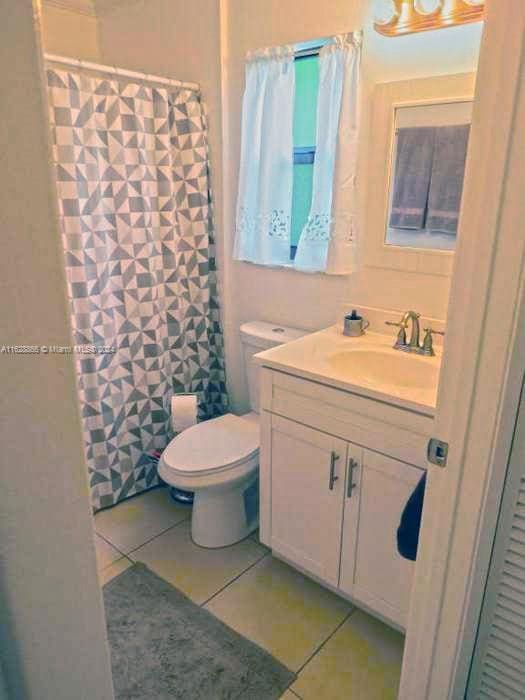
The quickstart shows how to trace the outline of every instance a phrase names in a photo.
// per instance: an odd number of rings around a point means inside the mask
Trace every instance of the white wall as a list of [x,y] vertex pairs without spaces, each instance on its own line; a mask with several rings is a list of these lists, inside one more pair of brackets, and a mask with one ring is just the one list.
[[[94,542],[76,392],[72,355],[18,355],[1,353],[0,358],[0,431],[2,484],[0,494],[0,664],[10,698],[29,700],[109,700],[113,697],[101,593],[97,577]],[[30,0],[0,3],[0,69],[3,73],[0,106],[0,228],[3,250],[0,279],[0,317],[2,321],[2,344],[13,345],[71,344],[63,258],[59,233],[55,194],[51,179],[48,130],[39,39],[34,22],[35,8]]]
[[[335,277],[303,274],[288,270],[270,269],[231,260],[240,145],[240,116],[244,78],[244,58],[247,51],[266,46],[297,42],[365,27],[362,70],[363,82],[363,143],[361,181],[366,182],[367,118],[373,84],[416,77],[472,71],[476,69],[481,26],[474,25],[394,39],[382,38],[371,29],[371,3],[367,0],[335,0],[321,4],[316,0],[227,0],[223,14],[225,42],[223,50],[225,67],[223,74],[224,223],[227,363],[231,395],[236,409],[245,409],[247,395],[242,370],[238,324],[249,319],[261,319],[315,330],[335,322],[344,307],[353,304],[403,310],[413,306],[426,316],[445,318],[449,291],[448,277],[374,268],[365,265],[352,277]],[[366,235],[366,214],[362,236]]]
[[48,4],[44,1],[42,8],[42,30],[44,50],[49,53],[96,62],[100,61],[100,54],[98,42],[98,30],[96,17]]

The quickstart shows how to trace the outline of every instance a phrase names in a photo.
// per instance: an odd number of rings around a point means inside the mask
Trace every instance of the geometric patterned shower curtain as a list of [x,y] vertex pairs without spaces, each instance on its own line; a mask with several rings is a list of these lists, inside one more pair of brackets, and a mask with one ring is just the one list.
[[75,344],[95,347],[97,352],[76,354],[79,395],[93,509],[98,510],[159,483],[151,451],[164,449],[171,437],[169,402],[174,393],[197,392],[200,420],[224,413],[227,409],[222,333],[219,314],[209,179],[206,121],[199,94],[189,89],[149,85],[122,77],[104,76],[81,70],[50,69],[47,73],[53,149],[63,243]]

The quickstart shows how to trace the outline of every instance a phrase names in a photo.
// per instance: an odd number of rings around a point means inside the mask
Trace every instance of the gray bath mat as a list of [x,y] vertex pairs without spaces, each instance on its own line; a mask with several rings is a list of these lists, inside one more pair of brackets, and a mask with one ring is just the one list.
[[116,699],[145,700],[271,700],[279,698],[295,677],[293,673],[261,648],[242,637],[141,564],[135,564],[103,587]]

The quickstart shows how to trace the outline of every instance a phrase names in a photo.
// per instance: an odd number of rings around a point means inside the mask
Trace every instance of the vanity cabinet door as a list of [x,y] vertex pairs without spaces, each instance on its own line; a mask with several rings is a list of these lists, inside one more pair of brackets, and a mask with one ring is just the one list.
[[272,415],[271,424],[271,546],[273,551],[308,572],[332,585],[337,586],[339,577],[340,541],[344,495],[345,467],[347,456],[347,442],[286,419]]
[[[346,509],[343,542],[340,587],[354,598],[402,627],[406,627],[412,583],[414,563],[401,557],[397,549],[397,531],[402,513],[406,503],[424,471],[370,450],[362,450],[362,464],[355,470],[359,500],[359,523],[356,547],[352,546],[355,533],[346,527]],[[356,556],[352,562],[352,547]]]

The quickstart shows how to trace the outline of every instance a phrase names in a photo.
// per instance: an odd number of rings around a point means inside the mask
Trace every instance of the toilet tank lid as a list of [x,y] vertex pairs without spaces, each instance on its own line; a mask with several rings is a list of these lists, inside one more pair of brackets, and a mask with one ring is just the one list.
[[251,321],[245,323],[240,326],[241,337],[253,345],[263,348],[269,348],[295,340],[309,333],[309,331],[304,330],[262,321]]

